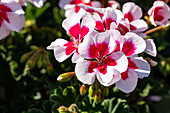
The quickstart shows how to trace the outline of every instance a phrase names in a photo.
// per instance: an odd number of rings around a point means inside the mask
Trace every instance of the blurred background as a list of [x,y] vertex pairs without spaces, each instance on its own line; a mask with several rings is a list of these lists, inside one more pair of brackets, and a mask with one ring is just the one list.
[[[126,94],[120,91],[113,85],[109,87],[109,96],[107,97],[101,102],[97,104],[92,101],[93,99],[86,94],[85,96],[81,96],[79,90],[82,84],[74,76],[69,82],[57,82],[57,76],[65,72],[73,72],[75,64],[72,64],[70,59],[60,63],[55,60],[53,53],[53,51],[46,50],[46,47],[51,44],[51,42],[58,38],[64,38],[70,40],[65,31],[61,26],[62,22],[65,18],[64,14],[64,10],[60,9],[58,5],[59,0],[47,0],[42,8],[38,8],[29,3],[27,7],[22,7],[25,11],[26,22],[24,28],[19,33],[13,32],[6,38],[0,41],[0,113],[58,113],[57,109],[62,105],[68,107],[74,103],[78,106],[80,112],[89,113],[160,113],[170,113],[170,39],[170,28],[169,26],[165,28],[148,35],[148,37],[153,39],[156,44],[158,53],[157,57],[151,57],[154,61],[158,62],[158,66],[152,67],[150,76],[143,79],[139,79],[136,89],[131,94]],[[154,0],[117,0],[121,7],[126,2],[134,2],[142,8],[144,15],[147,15],[147,11],[153,4]],[[149,29],[153,28],[151,24]]]

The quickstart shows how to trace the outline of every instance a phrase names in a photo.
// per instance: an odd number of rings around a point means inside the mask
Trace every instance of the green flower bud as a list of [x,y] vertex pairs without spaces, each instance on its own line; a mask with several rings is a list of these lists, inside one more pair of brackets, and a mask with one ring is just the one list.
[[64,73],[58,76],[57,81],[61,82],[65,82],[70,80],[73,76],[74,74],[75,76],[75,72],[66,72],[68,73]]
[[95,93],[94,98],[95,103],[100,103],[101,101],[101,93],[97,92],[99,93]]
[[104,96],[108,97],[109,93],[109,88],[107,87],[105,87],[103,93],[104,91]]
[[92,97],[94,94],[94,88],[92,84],[91,87],[90,85],[88,92],[89,90],[89,95]]

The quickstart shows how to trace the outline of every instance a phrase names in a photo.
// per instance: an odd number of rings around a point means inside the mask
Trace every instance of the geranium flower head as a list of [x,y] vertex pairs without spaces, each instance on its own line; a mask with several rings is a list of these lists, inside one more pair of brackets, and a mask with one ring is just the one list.
[[73,58],[72,56],[72,61],[73,63],[77,62],[80,57],[78,51],[79,44],[81,43],[84,37],[88,35],[94,30],[95,24],[94,20],[88,16],[84,17],[80,25],[80,18],[75,17],[71,18],[68,18],[63,21],[62,25],[65,30],[72,36],[71,39],[71,41],[67,41],[63,39],[57,39],[56,41],[52,42],[50,46],[47,47],[47,49],[51,49],[54,50],[54,54],[57,61],[61,62],[68,58],[70,55],[74,53]]
[[[112,52],[115,50],[116,46],[116,44],[109,32],[102,32],[104,33],[99,33],[94,36],[94,37],[90,35],[88,38],[86,37],[83,42],[79,47],[78,50],[80,54],[80,56],[84,58],[85,59],[77,63],[75,68],[75,72],[78,79],[85,84],[92,84],[97,76],[98,81],[103,85],[108,86],[113,84],[121,79],[120,73],[126,70],[127,68],[127,59],[125,55],[121,51],[117,52]],[[120,33],[117,31],[113,31],[115,35],[113,36],[116,37],[120,37]]]
[[170,19],[170,8],[169,7],[165,2],[161,1],[155,1],[153,5],[148,12],[148,13],[150,17],[151,18],[149,18],[151,23],[155,26],[160,25],[167,25],[165,26],[169,25],[169,23],[168,19]]

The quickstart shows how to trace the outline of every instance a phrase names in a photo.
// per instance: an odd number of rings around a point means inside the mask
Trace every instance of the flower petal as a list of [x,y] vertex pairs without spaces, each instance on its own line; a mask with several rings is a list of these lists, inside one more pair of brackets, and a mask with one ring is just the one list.
[[111,23],[113,22],[117,24],[120,22],[123,16],[123,15],[119,10],[111,8],[107,7],[109,8],[106,8],[106,10],[104,16],[106,27],[107,30],[110,30]]
[[141,8],[137,5],[132,2],[127,2],[129,3],[125,3],[123,6],[122,11],[124,15],[125,20],[127,18],[131,23],[133,21],[141,18],[143,14]]
[[144,52],[145,52],[150,55],[156,57],[157,53],[156,46],[154,42],[153,43],[153,39],[147,39],[145,40],[146,44],[146,47]]
[[4,24],[4,23],[3,21],[0,27],[0,40],[4,38],[9,35],[10,31],[9,28],[8,30]]
[[120,90],[126,93],[129,93],[133,91],[136,87],[138,79],[138,77],[136,73],[130,70],[128,70],[120,75],[124,76],[128,76],[127,77],[126,79],[122,79],[117,82],[116,85],[118,88]]
[[88,15],[84,17],[81,24],[81,28],[80,35],[81,35],[80,39],[81,39],[86,35],[90,34],[94,29],[96,24],[95,25],[95,21],[92,19],[91,14],[89,17]]
[[141,57],[133,57],[135,58],[130,58],[130,60],[134,62],[137,68],[138,67],[137,69],[132,69],[138,76],[138,78],[148,77],[150,73],[151,70],[150,67],[149,63]]
[[113,66],[101,65],[99,67],[98,66],[96,70],[96,67],[94,70],[97,77],[97,78],[102,85],[109,84],[107,83],[111,82],[112,79],[114,74]]
[[89,67],[91,64],[91,62],[86,60],[83,60],[79,62],[78,61],[75,67],[75,73],[77,77],[82,83],[90,85],[93,84],[93,83],[95,79],[95,73],[93,72],[89,72]]
[[125,55],[122,51],[117,51],[119,52],[114,52],[108,57],[110,57],[115,60],[115,61],[117,65],[113,66],[115,67],[113,68],[121,73],[127,70],[128,65],[128,61],[126,56]]
[[134,32],[142,32],[146,30],[147,28],[148,30],[148,26],[147,23],[143,20],[141,19],[137,19],[139,20],[132,21],[130,24],[130,30]]
[[72,63],[78,63],[76,62],[80,61],[84,59],[76,52],[74,52],[74,53],[71,60],[72,60]]
[[138,54],[144,51],[146,47],[146,44],[142,37],[139,36],[134,33],[130,32],[129,32],[125,34],[124,41],[123,45],[122,50],[126,56],[130,56],[136,54]]
[[8,28],[9,29],[13,31],[19,32],[19,30],[23,28],[25,24],[25,16],[23,15],[16,15],[8,13],[9,14],[7,14],[9,19],[9,23],[7,22],[5,22],[5,23]]
[[76,17],[71,17],[73,18],[68,18],[63,21],[62,25],[65,30],[70,33],[70,35],[76,39],[79,39],[80,29],[80,19]]

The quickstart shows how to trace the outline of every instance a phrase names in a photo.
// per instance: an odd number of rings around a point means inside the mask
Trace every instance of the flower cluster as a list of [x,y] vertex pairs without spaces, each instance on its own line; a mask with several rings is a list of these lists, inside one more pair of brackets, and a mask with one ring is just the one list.
[[[124,4],[121,11],[112,7],[102,8],[98,8],[100,3],[94,2],[97,7],[93,7],[93,3],[88,0],[60,0],[60,6],[66,10],[65,14],[67,18],[63,21],[62,25],[65,30],[71,35],[70,41],[63,39],[57,39],[46,48],[50,50],[54,50],[54,55],[57,61],[61,62],[65,60],[73,54],[72,59],[72,63],[76,63],[75,70],[75,74],[82,83],[90,85],[94,83],[95,79],[105,86],[109,86],[114,84],[122,91],[126,93],[132,92],[135,88],[137,84],[138,78],[148,77],[151,71],[150,64],[142,57],[141,53],[145,52],[150,55],[155,57],[157,53],[156,51],[156,47],[152,39],[146,39],[146,35],[144,32],[148,29],[148,25],[142,18],[143,15],[142,10],[139,6],[134,3],[130,2]],[[153,7],[148,11],[150,22],[154,25],[168,25],[168,21],[170,13],[169,8],[164,2],[160,1],[155,1]]]
[[[26,7],[26,1],[24,0],[0,0],[0,40],[4,38],[9,35],[10,31],[14,31],[18,32],[21,28],[22,29],[25,24],[25,17],[24,15],[25,13],[21,6],[25,5]],[[42,3],[46,0],[30,0],[28,1],[32,2],[35,6],[40,7],[44,4]]]

